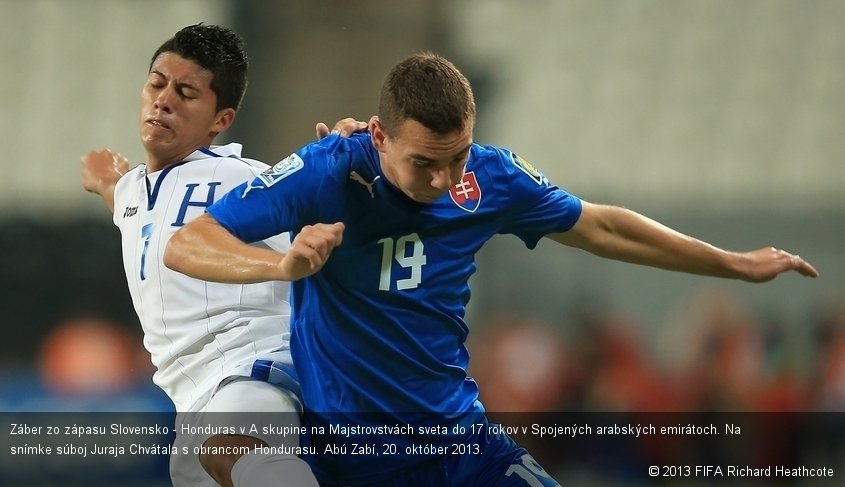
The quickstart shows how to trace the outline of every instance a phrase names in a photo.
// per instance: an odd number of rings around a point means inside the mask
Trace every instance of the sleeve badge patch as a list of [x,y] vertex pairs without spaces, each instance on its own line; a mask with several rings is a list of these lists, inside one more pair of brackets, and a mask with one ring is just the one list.
[[257,176],[263,182],[266,187],[270,187],[277,182],[289,176],[304,167],[304,163],[298,154],[294,153],[280,161]]
[[514,153],[511,153],[511,157],[514,163],[518,168],[529,176],[538,184],[543,184],[548,182],[545,176],[529,162]]

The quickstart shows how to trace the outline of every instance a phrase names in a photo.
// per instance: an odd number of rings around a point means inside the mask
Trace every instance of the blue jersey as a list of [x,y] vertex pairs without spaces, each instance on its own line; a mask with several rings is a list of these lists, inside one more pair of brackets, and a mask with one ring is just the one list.
[[[483,413],[475,381],[467,375],[469,357],[465,345],[468,329],[463,317],[470,295],[469,280],[476,269],[474,255],[495,234],[516,234],[530,249],[546,234],[570,230],[581,214],[581,200],[553,185],[532,166],[508,150],[473,143],[462,182],[432,204],[421,204],[409,199],[385,178],[369,134],[358,134],[348,138],[330,137],[302,148],[250,182],[236,189],[207,210],[220,224],[244,241],[253,242],[284,231],[298,232],[306,224],[343,222],[346,227],[342,242],[319,273],[293,283],[292,352],[301,383],[303,399],[311,422],[343,436],[339,426],[375,426],[367,431],[382,444],[395,445],[400,454],[411,444],[449,445],[468,438],[469,432],[453,425],[477,423]],[[369,456],[319,455],[309,459],[318,474],[344,477],[342,473],[371,476],[426,461],[438,453],[400,456],[385,463],[385,457]],[[322,439],[316,437],[307,440],[320,447]]]

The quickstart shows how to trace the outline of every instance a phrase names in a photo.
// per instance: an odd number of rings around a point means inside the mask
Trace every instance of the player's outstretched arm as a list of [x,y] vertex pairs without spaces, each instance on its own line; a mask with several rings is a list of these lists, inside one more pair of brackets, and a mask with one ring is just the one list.
[[547,236],[562,244],[583,249],[599,256],[622,261],[676,271],[757,282],[769,281],[784,272],[793,271],[809,277],[817,277],[818,273],[808,262],[796,255],[771,247],[766,247],[748,252],[730,252],[678,232],[640,214],[620,207],[594,204],[583,202],[582,214],[575,226],[567,232]]
[[114,192],[115,186],[120,177],[128,171],[129,163],[127,158],[117,152],[106,149],[104,150],[92,150],[81,157],[81,182],[84,190],[100,195],[110,213],[114,213]]
[[207,213],[190,222],[175,233],[168,242],[164,257],[164,263],[168,268],[199,279],[216,282],[235,283],[251,283],[275,280],[293,281],[318,272],[328,259],[333,249],[341,243],[344,227],[342,223],[328,224],[317,224],[304,227],[293,241],[290,250],[285,253],[246,244],[230,233]]

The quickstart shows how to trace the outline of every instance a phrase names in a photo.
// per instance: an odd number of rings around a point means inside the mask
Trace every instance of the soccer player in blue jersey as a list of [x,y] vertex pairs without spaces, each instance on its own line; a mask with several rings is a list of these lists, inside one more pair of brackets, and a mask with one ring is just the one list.
[[[816,277],[816,269],[799,257],[769,246],[748,252],[726,251],[673,230],[625,208],[589,203],[552,184],[543,174],[510,150],[473,143],[475,102],[469,82],[450,61],[428,52],[403,60],[390,71],[382,87],[378,116],[370,121],[369,132],[344,139],[332,136],[302,148],[253,180],[230,192],[203,215],[179,230],[170,241],[165,256],[166,266],[203,279],[229,282],[292,281],[292,350],[312,435],[302,441],[316,450],[308,459],[321,484],[329,486],[551,486],[559,484],[505,434],[487,423],[475,381],[467,375],[465,307],[471,293],[467,282],[475,270],[474,255],[494,234],[515,234],[531,249],[543,237],[608,258],[683,272],[762,282],[789,270]],[[310,234],[285,254],[246,245],[282,231]]]

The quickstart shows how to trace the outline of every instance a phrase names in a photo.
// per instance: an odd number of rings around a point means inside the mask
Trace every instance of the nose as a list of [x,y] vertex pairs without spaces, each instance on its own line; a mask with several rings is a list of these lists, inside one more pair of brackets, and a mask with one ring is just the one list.
[[168,88],[164,88],[159,91],[156,96],[154,100],[154,108],[168,113],[172,112],[172,104],[171,104],[173,92]]
[[448,191],[454,184],[452,174],[449,167],[443,167],[432,170],[431,186],[443,192]]

